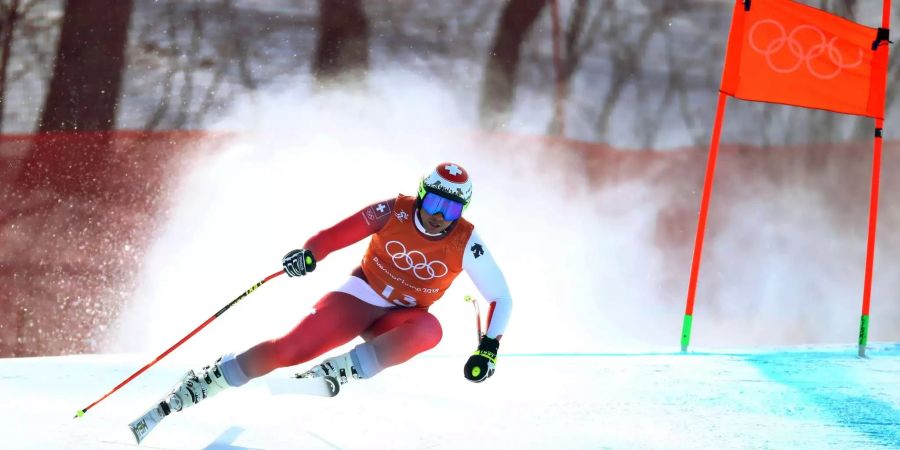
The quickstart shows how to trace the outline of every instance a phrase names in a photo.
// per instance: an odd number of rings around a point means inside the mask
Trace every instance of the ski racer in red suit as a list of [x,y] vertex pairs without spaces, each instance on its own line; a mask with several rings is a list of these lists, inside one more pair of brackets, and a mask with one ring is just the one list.
[[438,344],[442,336],[441,324],[427,309],[442,296],[460,272],[466,271],[482,295],[491,304],[487,329],[477,349],[464,365],[464,377],[473,382],[482,382],[494,373],[499,342],[509,320],[512,302],[505,280],[486,245],[470,223],[461,216],[471,200],[472,184],[466,171],[456,163],[442,163],[422,178],[416,198],[403,195],[370,205],[333,226],[314,235],[300,249],[289,252],[283,259],[284,270],[291,277],[307,275],[331,253],[372,236],[361,263],[342,286],[324,295],[316,304],[313,312],[283,336],[257,344],[242,352],[227,354],[198,372],[190,371],[169,395],[167,401],[173,411],[179,411],[229,387],[240,386],[275,369],[304,363],[360,336],[365,341],[346,353],[326,359],[305,373],[304,377],[332,376],[342,384],[352,379],[371,378],[386,368],[403,363]]

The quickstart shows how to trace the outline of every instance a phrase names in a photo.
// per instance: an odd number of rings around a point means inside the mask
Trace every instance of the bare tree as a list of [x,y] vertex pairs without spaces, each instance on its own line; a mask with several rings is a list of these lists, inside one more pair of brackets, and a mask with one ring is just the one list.
[[[636,83],[640,78],[644,65],[642,60],[648,44],[653,36],[661,31],[665,23],[684,6],[683,1],[668,1],[657,3],[647,4],[647,12],[636,40],[629,42],[618,41],[611,54],[614,61],[612,79],[608,86],[598,118],[596,132],[598,136],[604,136],[608,133],[609,123],[612,113],[627,84]],[[622,27],[627,26],[628,20],[617,21],[617,25],[607,30],[605,36],[609,39],[619,39],[615,36],[624,34]],[[638,90],[639,98],[643,91]]]
[[125,50],[133,0],[119,0],[112,2],[101,0],[80,0],[66,2],[54,70],[39,126],[40,132],[57,131],[104,131],[114,129],[116,112],[125,64]]
[[[577,70],[586,51],[593,47],[595,32],[599,22],[600,14],[594,15],[594,19],[589,27],[585,27],[589,14],[589,4],[587,0],[576,0],[572,7],[567,27],[564,32],[563,41],[560,49],[558,73],[556,77],[558,95],[556,107],[558,110],[554,115],[548,128],[548,134],[561,134],[564,130],[564,123],[561,115],[570,94],[570,85],[572,76]],[[602,4],[608,7],[613,0],[605,0]]]
[[4,3],[0,3],[0,51],[2,51],[2,56],[0,60],[0,132],[2,134],[4,113],[6,101],[6,88],[7,70],[9,63],[12,48],[13,34],[20,16],[19,7],[20,7],[19,0],[11,0],[10,4]]
[[546,5],[547,0],[509,0],[501,13],[486,67],[480,102],[480,121],[483,127],[491,129],[501,126],[506,122],[514,99],[516,74],[519,66],[521,47],[533,25]]
[[368,22],[360,0],[319,0],[319,38],[312,70],[319,81],[347,80],[357,80],[369,67],[369,39]]
[[[32,79],[40,78],[40,67],[48,56],[48,52],[41,49],[37,42],[52,34],[51,29],[56,28],[56,20],[40,11],[50,3],[46,0],[0,0],[0,134],[6,129],[6,117],[8,112],[16,116],[23,116],[23,111],[17,108],[8,108],[10,87],[15,82],[25,77]],[[11,64],[15,52],[15,64]]]
[[[40,133],[59,131],[109,131],[115,129],[115,118],[125,63],[124,53],[132,5],[131,0],[118,1],[111,4],[103,0],[83,0],[67,2],[64,13],[54,69],[39,125]],[[65,189],[74,180],[81,180],[76,185],[85,192],[92,192],[99,186],[98,181],[108,164],[108,145],[101,141],[94,142],[90,147],[80,148],[67,147],[61,150],[51,140],[37,140],[22,163],[22,169],[18,175],[18,183],[26,188],[42,185],[58,190]]]
[[[138,81],[148,89],[135,89],[146,103],[155,105],[141,121],[141,127],[148,130],[193,128],[202,127],[215,108],[232,101],[237,93],[244,91],[253,92],[264,82],[270,81],[265,73],[277,72],[284,58],[269,58],[268,35],[301,28],[307,25],[289,14],[250,13],[236,9],[234,0],[222,0],[218,2],[166,2],[142,13],[145,19],[135,26],[136,46],[131,55],[135,64],[154,68],[140,73]],[[265,47],[264,51],[254,55],[254,47]],[[259,67],[268,68],[262,74]]]

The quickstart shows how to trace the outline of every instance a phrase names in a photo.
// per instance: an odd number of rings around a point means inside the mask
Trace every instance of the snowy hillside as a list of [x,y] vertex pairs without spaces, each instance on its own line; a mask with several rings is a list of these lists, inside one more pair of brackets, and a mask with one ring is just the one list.
[[[627,449],[650,448],[681,449],[900,449],[900,344],[873,344],[869,359],[858,359],[852,347],[812,347],[765,350],[680,353],[641,353],[562,355],[502,355],[496,376],[481,385],[465,382],[460,372],[465,356],[422,356],[371,379],[346,385],[337,398],[270,395],[264,377],[165,419],[140,446],[150,449],[449,449],[472,448],[503,449]],[[136,446],[127,425],[166,392],[191,364],[176,358],[161,363],[76,420],[73,413],[100,396],[155,355],[133,354],[7,359],[0,360],[0,396],[5,406],[0,412],[0,435],[5,449],[116,449]]]

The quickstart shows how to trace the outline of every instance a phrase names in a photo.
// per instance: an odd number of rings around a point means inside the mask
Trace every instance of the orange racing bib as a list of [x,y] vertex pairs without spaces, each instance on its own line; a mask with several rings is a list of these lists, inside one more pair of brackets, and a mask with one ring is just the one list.
[[436,239],[431,239],[418,230],[414,221],[416,198],[401,195],[397,198],[392,216],[381,230],[373,235],[363,259],[361,266],[369,285],[386,300],[399,306],[427,308],[441,297],[454,280],[462,271],[462,264],[465,247],[475,226],[462,218],[458,219],[449,233]]

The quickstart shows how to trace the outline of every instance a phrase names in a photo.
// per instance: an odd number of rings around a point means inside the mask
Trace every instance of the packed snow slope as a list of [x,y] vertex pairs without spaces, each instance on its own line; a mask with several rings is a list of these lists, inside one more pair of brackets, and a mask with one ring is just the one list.
[[[856,357],[855,347],[810,347],[679,353],[654,352],[605,354],[502,354],[496,375],[481,385],[469,383],[460,374],[465,355],[423,355],[370,379],[347,384],[337,398],[269,394],[265,376],[240,389],[231,390],[163,421],[140,446],[150,449],[432,449],[488,448],[551,449],[645,448],[666,449],[884,449],[900,447],[900,343],[872,344],[867,360]],[[6,449],[115,449],[136,446],[127,425],[164,394],[190,364],[177,358],[163,361],[77,420],[74,414],[156,355],[126,354],[8,359],[0,360],[0,434]],[[285,372],[275,372],[267,377],[285,376]]]

